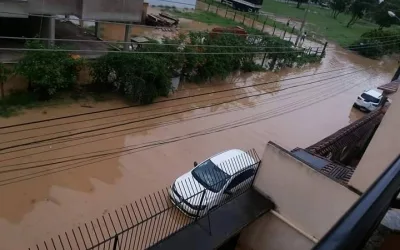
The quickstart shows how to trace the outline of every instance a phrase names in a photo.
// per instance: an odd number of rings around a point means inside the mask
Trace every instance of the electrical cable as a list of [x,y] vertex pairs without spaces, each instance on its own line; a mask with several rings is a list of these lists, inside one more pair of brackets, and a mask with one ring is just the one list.
[[[89,143],[93,143],[94,141],[88,141],[90,142],[85,142],[72,145],[65,146],[60,148],[50,150],[42,151],[30,154],[24,154],[23,156],[13,157],[15,158],[10,158],[2,160],[0,161],[7,161],[19,158],[28,157],[39,154],[46,153],[53,151],[59,150],[67,148],[72,147]],[[94,140],[97,141],[104,140],[109,138],[100,138],[102,139]],[[126,130],[123,130],[119,131],[113,131],[113,135],[117,132],[125,131]],[[130,132],[129,134],[131,134]],[[119,136],[121,136],[120,134]],[[110,138],[112,137],[108,137]]]
[[[315,100],[311,103],[305,105],[305,106],[294,108],[296,109],[289,110],[269,116],[257,120],[249,121],[246,123],[241,123],[243,124],[238,123],[233,126],[211,130],[204,133],[192,134],[191,136],[183,138],[176,140],[166,142],[158,143],[154,145],[161,145],[174,142],[181,140],[189,139],[195,137],[216,133],[230,129],[251,124],[257,122],[268,119],[288,113],[292,112],[298,109],[303,108],[332,97],[344,92],[351,88],[355,87],[357,85],[353,85],[353,86],[347,89],[343,90],[336,94],[325,97],[325,96],[320,100]],[[56,169],[45,170],[31,174],[27,174],[29,175],[15,177],[0,181],[0,186],[3,186],[31,179],[40,177],[45,175],[52,174],[63,171],[66,171],[74,168],[81,167],[86,165],[95,163],[96,162],[91,162],[82,165],[74,166],[67,168],[63,165],[62,169],[55,171],[51,171]],[[106,159],[101,159],[100,161],[108,160]],[[125,155],[134,153],[133,152],[125,154]],[[233,123],[225,123],[228,125]],[[363,82],[361,80],[359,84]],[[310,100],[307,97],[306,100]],[[42,175],[36,175],[40,173]],[[293,105],[290,106],[293,107]],[[120,157],[122,156],[117,156]]]
[[[124,106],[116,108],[109,109],[105,109],[97,111],[83,113],[71,115],[52,118],[39,120],[34,121],[4,126],[0,127],[0,129],[6,129],[23,126],[35,124],[45,122],[53,121],[57,120],[89,115],[118,110],[125,109],[142,106],[138,104],[139,105],[132,105]],[[153,102],[155,104],[161,103],[190,98],[206,95],[219,93],[223,92],[245,88],[248,86],[243,86],[241,87],[237,87],[224,90],[214,91],[199,94],[167,99]],[[334,72],[349,69],[347,68],[338,68],[340,69],[335,69],[327,71],[299,76],[288,78],[281,80],[275,80],[262,83],[256,84],[251,85],[251,87],[267,84],[280,82],[298,79],[311,76]],[[0,135],[10,133],[6,132],[4,133],[0,133]],[[351,69],[356,67],[350,67]],[[214,85],[209,87],[215,87]],[[83,120],[86,121],[88,120]]]
[[[64,133],[67,133],[73,131],[91,128],[102,126],[110,124],[114,124],[122,122],[134,122],[136,118],[128,118],[130,119],[119,120],[115,120],[99,124],[80,127],[78,128],[60,131],[43,134],[35,135],[16,139],[0,142],[0,145],[14,142],[37,138]],[[230,97],[237,97],[253,93],[259,93],[259,90],[236,94],[225,96],[217,97],[213,97],[212,101],[229,98]],[[171,106],[158,108],[158,109],[147,110],[132,112],[136,114],[139,113],[145,113],[156,110],[169,109],[175,107],[182,107],[182,104],[177,104]],[[209,103],[211,99],[202,100],[184,103],[184,105],[190,105],[197,104],[205,102]],[[140,118],[149,118],[154,116],[156,114],[153,114],[146,116]],[[47,128],[49,127],[60,126],[59,123],[58,125],[54,125],[44,126]],[[124,116],[128,113],[123,113],[125,114],[113,115],[116,116]],[[105,119],[110,117],[100,117],[96,119],[100,119]],[[64,125],[78,122],[72,122],[70,123],[62,124]],[[89,121],[93,121],[94,119],[88,119]],[[36,129],[40,129],[42,128],[34,128]],[[7,132],[3,134],[8,134]],[[165,113],[162,114],[166,115]]]
[[[143,110],[126,113],[102,117],[85,119],[85,120],[69,122],[61,124],[48,125],[44,126],[21,130],[14,131],[10,132],[0,133],[0,135],[5,134],[9,134],[17,132],[23,132],[40,129],[53,127],[63,125],[69,125],[82,122],[91,121],[91,122],[95,120],[104,119],[115,117],[124,116],[134,114],[147,113],[153,111],[168,109],[176,107],[182,107],[182,104],[176,104],[170,106],[151,109],[149,110]],[[77,129],[73,129],[43,134],[20,138],[1,142],[0,141],[0,145],[3,144],[29,139],[37,138],[56,134],[65,133],[77,130],[84,129],[101,126],[109,124],[117,123],[125,121],[135,121],[131,118],[129,119],[116,121],[114,120],[110,122],[103,123],[84,127],[80,127]],[[260,85],[269,84],[268,82],[263,84],[256,84],[248,86],[236,88],[232,88],[228,91],[232,91],[240,89],[249,88],[253,88]],[[220,99],[237,96],[245,94],[249,94],[249,92],[245,93],[241,93],[227,96],[213,97],[213,101]],[[208,99],[190,102],[183,103],[186,105],[204,102],[210,102],[209,98]],[[154,115],[154,114],[147,116],[150,117]],[[284,82],[285,80],[281,81],[279,82]],[[141,118],[147,118],[146,116]],[[221,92],[226,92],[225,90]],[[257,92],[257,90],[253,92]],[[194,96],[190,97],[193,98]]]
[[[135,131],[129,134],[141,132],[150,129],[162,127],[167,126],[185,121],[193,120],[201,118],[208,117],[228,113],[239,110],[243,110],[260,106],[274,102],[279,101],[290,99],[296,96],[300,96],[304,94],[301,92],[308,92],[318,90],[318,88],[328,85],[328,89],[332,85],[332,81],[327,83],[323,83],[319,85],[306,88],[299,90],[294,93],[285,93],[281,95],[277,96],[273,96],[272,98],[265,99],[261,101],[253,103],[253,105],[246,107],[235,107],[226,109],[220,112],[216,112],[209,114],[202,115],[186,118],[188,119],[171,120],[165,122],[155,123],[156,126],[153,127],[153,123],[147,126],[146,125],[144,130]],[[49,159],[32,162],[33,161],[23,163],[1,166],[0,168],[15,167],[15,166],[24,165],[41,162],[45,162],[60,159],[64,159],[82,155],[86,155],[96,153],[102,153],[110,151],[124,149],[128,147],[121,147],[119,148],[115,148],[111,149],[92,152],[79,154],[71,156],[59,157],[55,159]],[[342,77],[339,81],[343,81]],[[287,96],[286,98],[282,98],[283,96]],[[134,129],[141,128],[142,127],[137,127]],[[158,124],[163,124],[159,127]],[[77,160],[76,158],[71,160]],[[50,164],[56,164],[55,162]],[[123,136],[121,135],[115,135],[118,136]],[[56,163],[61,163],[60,161]],[[92,141],[88,143],[92,143]]]
[[[126,122],[114,125],[112,125],[99,129],[94,129],[86,131],[80,132],[72,133],[68,135],[59,136],[55,138],[51,138],[47,139],[39,140],[27,143],[0,148],[0,151],[3,151],[16,148],[27,146],[44,142],[51,141],[55,139],[70,137],[77,135],[93,132],[94,132],[107,129],[126,125],[129,125],[133,123],[141,122],[160,118],[165,117],[166,115],[159,115],[151,118],[141,119],[140,119],[133,122]],[[208,105],[200,107],[191,108],[183,111],[174,112],[169,114],[167,116],[171,115],[174,115],[186,112],[195,110],[214,106],[219,105],[230,102],[235,101],[246,98],[248,97],[241,97],[231,101],[227,101]],[[360,70],[337,76],[335,76],[327,79],[332,79],[340,77],[345,75],[352,74],[357,72],[364,71],[365,70]],[[13,150],[15,151],[10,151],[2,153],[0,153],[0,155],[4,154],[9,153],[20,151],[21,150]],[[256,96],[265,95],[265,93],[263,94],[259,94],[251,96],[248,96],[251,97]],[[290,88],[297,87],[303,85],[297,85],[289,87]],[[311,82],[310,84],[314,83],[315,82]],[[25,150],[27,149],[22,149]]]

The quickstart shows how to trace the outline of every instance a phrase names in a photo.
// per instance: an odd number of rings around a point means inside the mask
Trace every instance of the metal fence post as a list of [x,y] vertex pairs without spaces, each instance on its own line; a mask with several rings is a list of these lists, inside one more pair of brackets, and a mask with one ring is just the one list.
[[253,18],[251,29],[252,28],[254,27],[255,18]]
[[267,54],[268,53],[264,53],[264,56],[262,62],[262,68],[264,65],[265,61]]
[[114,250],[116,250],[118,245],[118,236],[117,234],[114,238],[113,249]]
[[286,34],[286,29],[285,27],[284,33],[282,39],[284,39]]
[[[204,198],[206,190],[203,190],[202,195],[200,200],[200,204],[199,207],[201,207],[203,203]],[[200,210],[199,208],[196,215],[196,220],[199,218]]]
[[318,46],[315,52],[315,55],[318,55],[319,48]]
[[264,28],[266,23],[266,19],[263,24],[262,30],[260,31],[264,32]]
[[235,9],[234,14],[233,20],[235,21],[236,14],[236,10]]
[[217,14],[218,14],[219,4],[217,4],[216,13]]
[[323,49],[321,53],[321,56],[324,56],[325,52],[328,42],[325,42]]
[[276,27],[274,22],[274,27],[272,35],[274,35]]
[[208,13],[210,6],[210,4],[208,4],[207,11]]
[[228,8],[226,8],[225,16],[224,17],[226,18],[228,10]]
[[243,18],[242,23],[244,24],[246,16],[245,12],[244,14],[243,12]]

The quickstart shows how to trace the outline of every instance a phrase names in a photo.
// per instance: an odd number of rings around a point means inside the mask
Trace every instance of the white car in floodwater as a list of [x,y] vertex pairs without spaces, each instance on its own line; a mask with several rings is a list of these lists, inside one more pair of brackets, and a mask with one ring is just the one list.
[[376,110],[381,104],[381,103],[383,99],[383,92],[382,90],[374,89],[364,91],[360,96],[358,96],[353,106],[363,111],[367,111],[368,112]]
[[195,168],[176,179],[169,192],[170,198],[174,205],[188,216],[193,217],[201,216],[207,213],[211,209],[216,207],[233,195],[249,187],[256,172],[257,166],[256,161],[250,154],[238,149],[232,149],[218,154],[198,164],[194,162]]

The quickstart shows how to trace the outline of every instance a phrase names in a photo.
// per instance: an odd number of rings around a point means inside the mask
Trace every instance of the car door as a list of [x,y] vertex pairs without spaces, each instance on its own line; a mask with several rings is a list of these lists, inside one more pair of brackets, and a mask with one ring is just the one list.
[[230,196],[235,195],[235,193],[239,193],[245,189],[248,188],[254,176],[256,171],[253,167],[242,172],[235,176],[227,186],[224,191],[224,193]]

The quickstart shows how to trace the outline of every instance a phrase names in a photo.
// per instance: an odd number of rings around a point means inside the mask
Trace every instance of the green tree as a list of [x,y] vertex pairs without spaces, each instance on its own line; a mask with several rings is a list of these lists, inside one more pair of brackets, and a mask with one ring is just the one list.
[[4,90],[4,84],[7,80],[9,75],[11,72],[11,70],[7,69],[3,63],[0,63],[0,85],[1,93],[1,97],[3,100],[5,95]]
[[330,7],[332,10],[332,16],[333,16],[335,20],[339,14],[344,12],[347,8],[349,6],[350,2],[349,0],[333,0],[329,2]]
[[306,3],[309,1],[307,0],[296,0],[297,2],[297,6],[295,7],[300,8],[300,7],[302,3]]
[[384,27],[389,27],[393,24],[396,23],[397,19],[389,16],[388,13],[389,10],[393,11],[394,10],[399,8],[395,6],[397,5],[387,0],[377,5],[373,13],[372,14],[372,18],[374,19],[375,23],[379,25],[379,29],[381,29]]
[[374,5],[374,1],[376,0],[354,0],[351,5],[350,4],[349,10],[352,16],[347,25],[347,27],[350,27],[358,20],[364,16],[365,12],[372,8]]
[[52,47],[49,51],[40,41],[34,41],[30,41],[26,43],[26,48],[29,49],[18,63],[16,67],[16,72],[27,78],[29,85],[28,89],[37,93],[40,99],[48,99],[59,91],[70,87],[76,83],[77,78],[81,61],[73,58],[68,53],[63,51],[56,47]]

